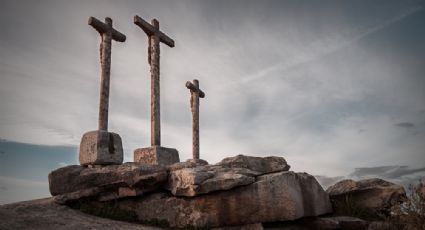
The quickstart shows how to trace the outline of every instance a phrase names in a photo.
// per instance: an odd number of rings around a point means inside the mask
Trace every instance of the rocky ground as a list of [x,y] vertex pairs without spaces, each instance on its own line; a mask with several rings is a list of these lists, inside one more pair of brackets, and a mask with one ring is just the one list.
[[149,230],[162,229],[154,227],[145,226],[138,224],[112,220],[86,214],[63,205],[60,205],[54,202],[52,197],[43,199],[22,202],[0,206],[0,215],[1,219],[0,224],[0,229],[8,230],[21,229],[41,229],[45,230],[70,229],[68,230],[75,229],[85,230],[94,229],[128,229]]
[[[1,218],[0,225],[0,229],[4,230],[25,229],[43,230],[72,229],[120,229],[157,230],[168,229],[167,227],[156,227],[140,224],[142,223],[132,223],[103,218],[87,214],[64,205],[60,205],[53,201],[53,198],[42,199],[22,202],[0,206],[0,214]],[[275,230],[297,230],[320,229],[371,229],[390,229],[388,228],[379,228],[383,224],[372,223],[372,225],[365,221],[357,218],[349,217],[323,217],[319,218],[306,218],[295,221],[278,222],[261,224],[261,223],[239,226],[215,228],[217,230],[260,230],[264,229]]]
[[390,229],[387,223],[372,220],[388,216],[392,207],[401,203],[407,198],[403,187],[378,179],[358,181],[346,180],[337,183],[324,191],[315,178],[308,174],[289,171],[290,167],[283,157],[252,157],[239,155],[227,158],[212,166],[201,160],[182,162],[167,166],[147,165],[133,162],[120,165],[97,166],[87,167],[75,165],[57,169],[49,174],[49,184],[52,198],[43,199],[0,206],[0,229],[160,229],[168,228],[189,229],[244,229],[248,230],[267,229]]

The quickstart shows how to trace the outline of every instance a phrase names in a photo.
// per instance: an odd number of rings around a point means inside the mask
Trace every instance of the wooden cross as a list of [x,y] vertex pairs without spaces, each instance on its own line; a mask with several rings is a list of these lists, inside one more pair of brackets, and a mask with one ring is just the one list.
[[151,69],[151,146],[161,146],[161,127],[160,104],[159,73],[159,44],[160,42],[164,43],[170,47],[174,47],[174,41],[162,32],[159,29],[159,21],[153,18],[150,24],[138,16],[136,15],[134,18],[134,24],[138,25],[146,34],[149,38],[148,59]]
[[199,148],[200,150],[199,141],[199,98],[204,98],[205,96],[204,92],[199,88],[199,81],[195,79],[194,79],[192,84],[190,81],[186,81],[186,86],[189,90],[190,88],[191,95],[191,99],[190,101],[191,105],[192,117],[193,119],[192,124],[193,134],[192,138],[193,144],[192,148],[193,154],[193,159],[199,159]]
[[99,112],[98,125],[98,129],[107,131],[108,127],[108,113],[109,99],[110,77],[111,55],[111,43],[112,39],[119,42],[123,42],[126,40],[126,36],[113,28],[112,27],[112,19],[108,17],[106,18],[104,23],[93,17],[89,17],[88,24],[90,25],[100,33],[101,37],[100,51],[101,73],[100,99]]

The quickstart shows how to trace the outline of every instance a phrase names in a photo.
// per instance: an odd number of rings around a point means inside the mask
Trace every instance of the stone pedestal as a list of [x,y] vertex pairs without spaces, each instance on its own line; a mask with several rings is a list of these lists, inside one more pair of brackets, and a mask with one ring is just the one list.
[[154,165],[164,165],[164,166],[173,164],[179,162],[180,162],[179,157],[178,151],[175,149],[171,148],[167,148],[159,146],[151,146],[153,147],[142,148],[136,149],[134,152],[134,162],[137,162],[145,164]]
[[122,140],[118,134],[101,130],[96,130],[85,133],[82,138],[80,146],[79,159],[81,165],[101,165],[118,164],[122,164],[123,160],[123,155]]

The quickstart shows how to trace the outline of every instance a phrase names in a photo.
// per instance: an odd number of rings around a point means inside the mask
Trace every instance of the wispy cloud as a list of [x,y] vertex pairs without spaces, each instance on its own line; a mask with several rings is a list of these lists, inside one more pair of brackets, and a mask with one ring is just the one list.
[[413,123],[407,122],[400,122],[402,123],[398,123],[394,124],[395,126],[403,128],[412,129],[410,128],[415,128],[415,125]]
[[372,34],[380,31],[418,12],[423,10],[423,6],[416,6],[402,12],[397,15],[378,24],[367,28],[355,29],[354,31],[347,33],[349,36],[337,33],[321,41],[316,43],[315,46],[310,47],[310,51],[303,54],[303,55],[292,58],[289,62],[283,63],[277,63],[259,70],[258,71],[246,76],[241,80],[233,84],[245,84],[255,80],[276,76],[272,73],[278,73],[282,74],[289,70],[289,69],[301,67],[330,54],[350,45]]
[[[88,16],[104,17],[112,16],[115,27],[127,35],[128,39],[124,44],[113,43],[109,123],[110,131],[119,133],[123,139],[126,161],[131,161],[133,149],[149,146],[150,132],[150,84],[147,60],[147,38],[130,20],[136,13],[147,19],[158,17],[163,30],[176,40],[176,48],[161,47],[161,110],[163,146],[178,148],[182,160],[191,157],[191,117],[188,92],[184,85],[187,80],[198,78],[207,96],[201,102],[201,157],[213,163],[226,156],[241,153],[255,155],[278,155],[286,157],[295,170],[328,175],[344,175],[356,166],[392,165],[399,164],[416,166],[423,158],[423,112],[425,108],[422,82],[424,69],[421,63],[424,28],[417,18],[423,15],[423,8],[414,1],[390,1],[385,5],[370,1],[335,4],[323,3],[300,3],[282,1],[230,3],[224,1],[204,2],[147,1],[142,4],[129,1],[106,4],[96,1],[80,4],[50,1],[20,5],[18,1],[7,1],[0,10],[0,24],[5,32],[0,39],[0,136],[6,139],[49,145],[61,144],[78,146],[83,133],[97,128],[99,85],[99,35],[85,22]],[[404,121],[414,124],[418,134],[412,135],[397,124]],[[31,27],[17,15],[24,14],[34,19]]]
[[67,163],[63,162],[59,162],[58,165],[60,167],[64,167],[70,165]]
[[408,133],[412,135],[417,135],[419,134],[419,130],[415,124],[410,122],[399,122],[401,123],[397,123],[393,125],[401,129],[404,129]]
[[392,166],[369,167],[359,168],[355,168],[353,172],[347,175],[343,176],[334,177],[322,176],[315,176],[324,188],[326,188],[332,185],[341,180],[346,179],[360,180],[365,179],[375,178],[379,178],[404,186],[407,190],[410,185],[416,184],[421,180],[425,180],[425,167],[419,168],[413,168],[406,166],[399,166],[396,165]]

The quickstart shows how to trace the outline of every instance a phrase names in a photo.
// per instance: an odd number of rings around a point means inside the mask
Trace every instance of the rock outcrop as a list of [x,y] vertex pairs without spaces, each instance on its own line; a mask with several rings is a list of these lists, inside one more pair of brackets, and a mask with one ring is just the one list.
[[351,180],[344,180],[337,183],[327,189],[335,210],[338,211],[343,206],[347,205],[347,202],[355,205],[361,208],[364,208],[374,213],[384,214],[388,214],[392,206],[403,202],[406,198],[406,193],[403,187],[381,179],[375,178],[373,179],[369,179],[357,181]]
[[174,196],[184,196],[191,197],[216,191],[229,190],[233,188],[254,183],[257,176],[269,173],[284,171],[288,171],[290,167],[282,157],[265,157],[265,158],[240,155],[237,156],[226,158],[217,164],[213,165],[198,164],[193,166],[188,163],[185,164],[186,167],[177,167],[183,164],[180,163],[176,166],[170,166],[170,175],[166,188],[171,191]]
[[55,202],[62,204],[73,204],[82,200],[99,209],[109,207],[112,203],[120,209],[130,213],[134,213],[138,221],[143,223],[154,222],[166,223],[168,227],[177,228],[193,227],[197,228],[252,225],[258,227],[258,223],[267,222],[293,220],[308,216],[316,216],[329,213],[333,210],[328,195],[312,175],[304,173],[297,173],[288,171],[290,167],[283,157],[254,157],[240,155],[227,158],[214,165],[210,165],[205,161],[201,160],[181,162],[166,166],[154,165],[147,165],[139,163],[126,163],[122,165],[113,165],[86,167],[80,166],[68,166],[54,171],[49,174],[49,186]]
[[158,165],[145,165],[138,163],[127,163],[120,165],[112,165],[91,167],[87,167],[76,165],[67,166],[53,171],[49,174],[49,189],[57,203],[64,203],[84,198],[93,198],[105,201],[131,196],[139,196],[146,192],[154,191],[163,185],[167,180],[168,176],[166,168]]
[[317,182],[314,177],[305,173],[283,172],[278,172],[259,176],[253,184],[225,191],[216,192],[199,196],[188,198],[177,197],[166,193],[157,193],[149,195],[136,201],[128,199],[119,200],[118,204],[121,208],[136,212],[138,218],[143,221],[147,221],[153,219],[157,219],[169,223],[169,227],[177,227],[181,228],[189,226],[198,228],[203,227],[211,227],[241,225],[262,222],[267,222],[293,220],[306,216],[315,216],[324,214],[332,211],[328,196]]
[[[381,229],[389,224],[381,221],[368,222],[358,218],[347,216],[338,212],[342,205],[349,203],[350,208],[362,207],[380,214],[388,214],[391,207],[407,199],[403,187],[378,179],[372,179],[359,181],[343,180],[332,186],[325,192],[314,177],[306,173],[299,173],[288,171],[290,167],[283,157],[252,157],[240,155],[225,159],[214,165],[209,165],[205,160],[190,160],[165,166],[136,163],[127,163],[120,165],[86,166],[69,166],[55,170],[49,174],[49,187],[53,198],[0,206],[0,214],[6,221],[0,222],[0,229],[96,229],[100,228],[117,229],[162,229],[155,227],[146,227],[145,224],[169,228],[196,229],[244,229],[248,230],[275,229]],[[113,219],[109,220],[85,214],[73,209],[78,209],[87,213]],[[423,193],[423,185],[418,187],[418,194]],[[134,223],[119,222],[115,220],[126,220]],[[331,216],[321,216],[332,212],[336,210]]]

